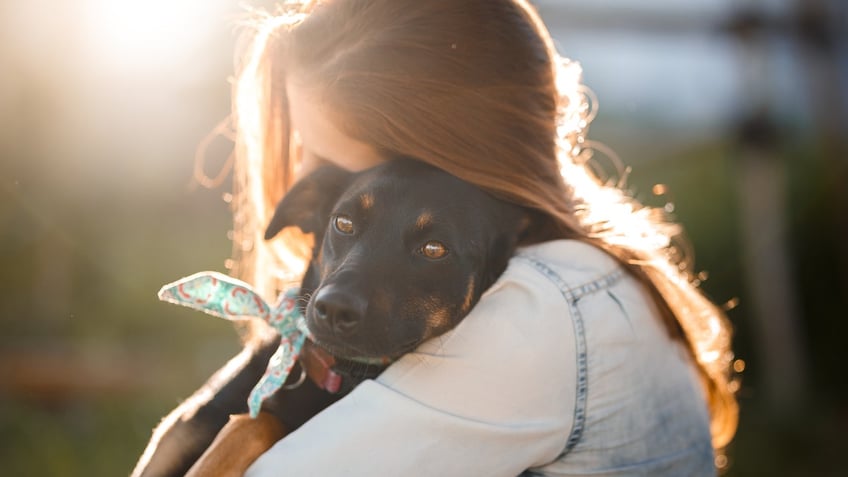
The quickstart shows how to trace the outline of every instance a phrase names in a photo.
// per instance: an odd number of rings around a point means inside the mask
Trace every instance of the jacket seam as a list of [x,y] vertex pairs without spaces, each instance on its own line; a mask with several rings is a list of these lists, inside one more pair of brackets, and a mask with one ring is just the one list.
[[585,426],[589,384],[588,379],[588,354],[584,321],[577,303],[581,298],[612,286],[624,276],[624,270],[618,267],[611,271],[597,278],[588,281],[576,287],[570,287],[562,277],[548,265],[531,256],[521,254],[517,257],[528,262],[559,289],[568,306],[571,313],[575,336],[577,367],[576,392],[574,415],[572,427],[564,448],[555,460],[560,459],[576,446],[582,436]]

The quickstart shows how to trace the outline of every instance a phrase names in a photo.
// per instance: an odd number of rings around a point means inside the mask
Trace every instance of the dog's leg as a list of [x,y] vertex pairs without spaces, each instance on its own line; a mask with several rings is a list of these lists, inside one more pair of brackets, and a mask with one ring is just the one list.
[[278,338],[272,337],[255,346],[248,346],[216,373],[197,391],[167,416],[154,431],[150,441],[131,475],[133,477],[163,477],[184,475],[227,423],[231,415],[247,412],[246,398],[265,371],[268,362],[279,343]]
[[277,417],[267,412],[260,412],[255,419],[246,414],[233,415],[206,451],[188,472],[185,477],[241,477],[247,469],[258,457],[272,446],[287,433]]

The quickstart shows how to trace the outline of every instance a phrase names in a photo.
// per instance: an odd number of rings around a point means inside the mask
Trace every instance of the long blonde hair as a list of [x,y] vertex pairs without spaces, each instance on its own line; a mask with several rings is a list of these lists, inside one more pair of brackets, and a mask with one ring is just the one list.
[[620,261],[647,286],[671,336],[683,342],[699,366],[711,414],[713,446],[724,447],[735,433],[739,411],[730,384],[730,328],[723,311],[701,293],[680,240],[681,231],[661,210],[643,206],[610,181],[602,180],[590,165],[591,147],[585,136],[592,112],[578,64],[559,58],[544,25],[525,0],[340,0],[332,1],[286,1],[274,15],[264,14],[250,31],[234,83],[233,121],[236,127],[234,182],[234,273],[270,297],[302,274],[311,248],[310,238],[288,229],[282,239],[266,243],[261,236],[277,202],[293,182],[300,160],[292,139],[285,85],[287,75],[295,75],[333,105],[333,117],[341,131],[387,155],[411,155],[535,212],[534,242],[565,237],[592,243]]

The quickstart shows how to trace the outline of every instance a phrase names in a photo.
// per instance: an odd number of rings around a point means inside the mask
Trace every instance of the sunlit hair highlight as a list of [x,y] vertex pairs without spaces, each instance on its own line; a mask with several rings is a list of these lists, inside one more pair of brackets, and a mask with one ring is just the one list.
[[670,335],[684,343],[699,366],[711,411],[713,446],[725,446],[736,431],[738,410],[730,384],[730,327],[723,311],[703,295],[694,283],[693,267],[680,226],[670,221],[664,210],[644,206],[623,191],[623,177],[605,178],[593,168],[593,145],[585,136],[597,104],[582,84],[579,64],[558,57],[548,32],[532,8],[523,0],[408,0],[339,0],[324,2],[285,2],[275,14],[257,14],[238,64],[233,93],[233,119],[236,130],[233,203],[234,219],[233,274],[253,284],[269,299],[285,286],[300,279],[312,245],[309,238],[289,228],[282,237],[266,243],[261,237],[275,205],[295,179],[300,159],[289,123],[285,83],[294,79],[322,93],[338,127],[348,135],[373,147],[387,157],[403,154],[433,164],[502,198],[534,210],[536,227],[528,242],[567,237],[591,243],[618,259],[649,288]]

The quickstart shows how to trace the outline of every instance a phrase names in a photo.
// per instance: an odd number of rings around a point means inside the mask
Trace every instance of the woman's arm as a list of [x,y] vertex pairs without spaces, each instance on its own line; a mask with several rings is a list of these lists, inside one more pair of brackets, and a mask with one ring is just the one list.
[[509,269],[456,329],[442,337],[429,341],[391,366],[374,381],[366,381],[346,397],[325,410],[260,457],[245,475],[252,477],[279,475],[468,475],[516,475],[528,468],[555,460],[565,446],[574,413],[576,372],[573,331],[568,309],[558,289],[529,266],[513,261]]

